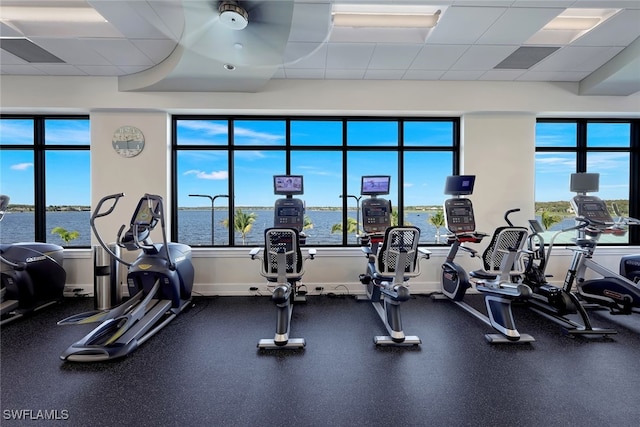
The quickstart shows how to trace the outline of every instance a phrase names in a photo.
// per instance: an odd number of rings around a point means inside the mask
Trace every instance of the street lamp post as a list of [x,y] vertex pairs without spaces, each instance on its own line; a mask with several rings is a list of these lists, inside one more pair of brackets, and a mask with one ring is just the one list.
[[214,246],[214,230],[215,226],[214,213],[214,208],[215,200],[220,197],[227,198],[230,196],[221,194],[213,196],[200,194],[189,194],[190,197],[202,197],[207,198],[210,200],[211,204],[211,245]]
[[[345,196],[348,198],[352,198],[356,200],[357,209],[356,224],[356,235],[359,235],[359,219],[360,207],[359,202],[362,197],[363,196],[347,195]],[[338,197],[343,198],[343,194]]]

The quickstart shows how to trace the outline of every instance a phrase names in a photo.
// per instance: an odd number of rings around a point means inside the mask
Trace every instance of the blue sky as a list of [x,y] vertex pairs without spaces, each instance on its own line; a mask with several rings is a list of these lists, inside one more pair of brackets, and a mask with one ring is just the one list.
[[[285,121],[237,120],[233,130],[237,146],[261,144],[275,149],[236,151],[234,163],[236,206],[271,206],[277,197],[273,193],[272,176],[285,172]],[[188,194],[227,195],[229,171],[227,151],[180,151],[178,168],[179,206],[207,206],[209,201]],[[292,173],[305,175],[305,193],[303,197],[309,206],[340,206],[342,202],[342,158],[339,152],[316,150],[291,152]],[[59,151],[47,153],[47,205],[88,204],[90,200],[89,151]],[[406,205],[442,204],[444,180],[451,170],[451,153],[412,153],[406,155],[404,161],[405,181],[403,185]],[[568,190],[570,173],[575,171],[575,154],[555,152],[536,154],[536,193],[538,201],[568,200],[572,195]],[[33,204],[33,157],[31,149],[16,151],[2,151],[0,156],[1,192],[11,197],[13,204]],[[397,153],[379,150],[369,152],[349,152],[347,159],[347,195],[359,196],[361,175],[392,175],[392,191],[388,197],[397,205]],[[629,153],[604,152],[588,154],[588,171],[600,173],[600,196],[607,199],[628,199]],[[339,121],[300,121],[291,123],[291,144],[297,147],[315,146],[338,147],[342,142],[342,127]],[[349,147],[387,147],[396,145],[398,132],[396,122],[374,121],[350,121],[347,130]],[[228,122],[212,120],[180,121],[178,131],[179,143],[198,145],[226,145],[228,137]],[[446,146],[451,144],[451,122],[405,122],[405,146]],[[81,145],[90,142],[89,120],[46,120],[46,144]],[[589,123],[588,128],[589,147],[629,146],[629,124]],[[572,123],[538,123],[537,128],[537,142],[539,146],[575,146],[576,125]],[[0,143],[28,145],[33,142],[33,122],[29,120],[0,119]],[[216,201],[216,206],[224,206],[228,201],[222,198]],[[348,206],[355,206],[355,198],[347,198]]]

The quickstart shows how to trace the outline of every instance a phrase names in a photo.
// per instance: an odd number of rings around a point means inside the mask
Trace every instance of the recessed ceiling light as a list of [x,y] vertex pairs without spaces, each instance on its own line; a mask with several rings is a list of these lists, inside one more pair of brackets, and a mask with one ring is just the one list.
[[232,71],[236,69],[237,68],[233,65],[231,64],[224,64],[223,67],[227,70]]
[[106,22],[107,20],[94,9],[90,7],[36,7],[28,6],[22,7],[14,6],[0,7],[0,20],[5,21],[34,22],[80,22],[84,23],[97,22]]
[[434,7],[415,5],[382,5],[378,4],[374,5],[350,4],[335,4],[332,10],[333,25],[342,27],[387,28],[431,28],[436,25],[441,14],[441,9]]

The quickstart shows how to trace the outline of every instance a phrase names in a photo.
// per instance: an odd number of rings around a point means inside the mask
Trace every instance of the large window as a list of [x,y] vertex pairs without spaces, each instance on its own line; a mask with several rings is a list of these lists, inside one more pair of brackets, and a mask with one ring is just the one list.
[[[539,119],[536,128],[536,178],[535,191],[536,213],[542,219],[543,213],[551,231],[560,230],[573,222],[574,216],[570,209],[569,200],[575,195],[569,191],[570,174],[577,172],[599,173],[600,188],[596,195],[606,201],[609,206],[616,204],[624,216],[638,217],[640,200],[638,182],[638,152],[640,145],[639,129],[640,123],[636,120],[561,120]],[[615,244],[640,243],[637,230],[633,230],[623,237],[603,236],[600,242]]]
[[1,116],[0,121],[0,192],[10,197],[9,209],[0,225],[0,240],[3,244],[30,241],[50,242],[68,247],[82,247],[90,245],[91,235],[89,223],[90,210],[90,137],[88,117]]
[[421,228],[421,244],[436,244],[436,234],[443,232],[438,223],[428,219],[441,210],[445,177],[456,172],[459,144],[459,119],[314,118],[239,117],[235,118],[173,116],[174,187],[173,232],[179,241],[195,246],[234,246],[263,244],[263,229],[273,226],[274,218],[273,206],[277,198],[273,190],[273,175],[282,174],[304,175],[304,194],[300,196],[306,203],[305,233],[309,245],[337,246],[357,244],[357,233],[362,231],[360,212],[360,184],[362,175],[391,175],[391,194],[383,196],[392,202],[394,225],[414,225]]

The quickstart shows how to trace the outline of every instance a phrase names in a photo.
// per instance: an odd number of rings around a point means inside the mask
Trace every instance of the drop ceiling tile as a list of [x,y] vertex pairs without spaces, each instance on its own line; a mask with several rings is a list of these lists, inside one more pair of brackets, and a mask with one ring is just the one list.
[[409,69],[432,70],[446,70],[452,67],[455,63],[464,53],[469,47],[468,45],[425,45],[417,55]]
[[478,38],[477,43],[496,45],[500,44],[509,45],[518,45],[522,44],[554,18],[562,11],[562,9],[552,8],[513,8],[505,11],[490,28]]
[[84,39],[85,42],[93,49],[97,51],[112,64],[117,66],[122,65],[153,65],[152,61],[137,48],[129,40],[123,39],[95,39]]
[[155,64],[160,63],[170,55],[176,46],[176,42],[172,40],[148,39],[134,39],[130,42],[148,57]]
[[366,71],[365,69],[327,69],[325,73],[325,78],[328,79],[363,79]]
[[324,79],[325,69],[285,69],[285,73],[287,78],[298,79]]
[[484,71],[460,71],[452,70],[446,72],[441,76],[440,80],[444,80],[473,81],[479,79],[484,73]]
[[290,32],[289,41],[298,42],[320,42],[326,39],[331,29],[331,11],[332,5],[329,3],[321,3],[311,4],[313,3],[301,4],[297,1],[294,6],[292,24]]
[[76,76],[84,76],[88,74],[86,73],[76,67],[72,65],[66,64],[34,64],[34,67],[40,70],[44,73],[48,75],[53,75]]
[[97,65],[110,65],[108,61],[86,43],[80,39],[62,39],[54,38],[38,37],[31,40],[48,51],[62,59],[66,62],[72,64]]
[[442,70],[407,70],[403,77],[403,80],[439,80],[446,71]]
[[327,69],[366,69],[370,61],[375,45],[363,43],[356,44],[346,43],[331,43],[328,45],[327,60]]
[[403,75],[404,75],[405,71],[401,69],[368,69],[364,75],[364,79],[383,80],[398,80],[402,79]]
[[487,70],[493,68],[517,49],[517,46],[477,45],[469,48],[451,68],[453,70]]
[[531,71],[541,72],[558,71],[582,71],[591,72],[598,68],[608,61],[621,51],[622,47],[575,47],[569,46],[563,48],[531,68]]
[[435,28],[431,32],[428,39],[428,43],[437,44],[472,44],[488,30],[493,24],[506,10],[506,8],[496,7],[463,7],[451,6],[444,12]]
[[[625,46],[629,44],[640,36],[640,8],[634,10],[624,10],[613,16],[592,30],[573,42],[573,46]],[[637,2],[639,6],[640,7],[640,2]]]
[[90,75],[101,76],[117,76],[125,74],[121,69],[115,66],[108,66],[110,65],[101,66],[80,65],[76,67]]
[[284,59],[285,68],[325,68],[326,64],[327,46],[323,45],[318,46],[316,43],[307,43],[291,42],[287,44]]
[[30,65],[8,64],[0,63],[0,73],[8,75],[47,75],[41,70],[39,70],[34,67]]
[[585,72],[574,72],[552,71],[546,72],[528,71],[516,79],[519,81],[546,81],[569,82],[577,82],[581,80],[591,73]]
[[490,81],[511,81],[515,80],[520,76],[526,72],[526,70],[490,70],[482,74],[477,80]]
[[417,54],[421,50],[422,45],[411,44],[407,45],[379,44],[375,46],[368,68],[381,70],[386,69],[390,70],[397,69],[406,69],[413,61]]

